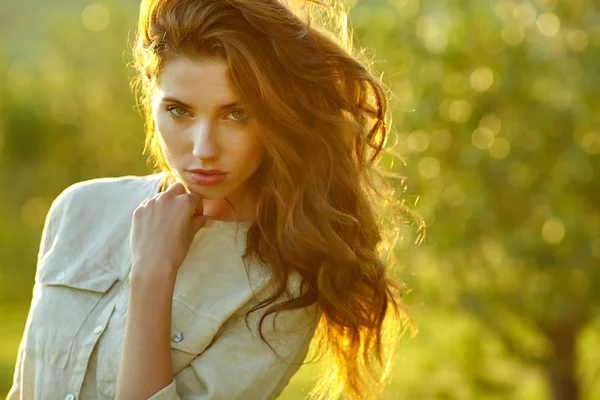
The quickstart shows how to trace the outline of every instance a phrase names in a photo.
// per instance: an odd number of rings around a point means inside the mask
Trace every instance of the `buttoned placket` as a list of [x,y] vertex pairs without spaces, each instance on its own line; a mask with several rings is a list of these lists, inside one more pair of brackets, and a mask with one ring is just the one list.
[[[124,278],[122,277],[119,282],[124,281],[116,297],[115,304],[115,318],[119,318],[119,313],[121,316],[127,313],[129,301],[131,270],[131,264],[128,270],[129,271]],[[98,385],[98,391],[100,395],[108,396],[110,386],[114,387],[117,376],[113,377],[101,376]],[[97,373],[102,374],[98,370]]]

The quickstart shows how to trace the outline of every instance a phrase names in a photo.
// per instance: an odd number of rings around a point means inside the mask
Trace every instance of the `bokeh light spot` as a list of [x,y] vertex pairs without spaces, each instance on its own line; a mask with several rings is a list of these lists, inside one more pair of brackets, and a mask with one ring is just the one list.
[[566,37],[567,43],[572,50],[576,52],[580,52],[585,50],[589,43],[589,35],[583,30],[576,29],[569,32]]
[[471,74],[469,78],[469,82],[471,87],[475,90],[479,92],[484,92],[489,90],[494,82],[494,73],[490,68],[486,67],[477,67]]
[[564,225],[560,219],[554,218],[549,218],[544,222],[541,233],[543,240],[550,244],[555,245],[559,244],[563,239],[565,235],[565,229]]
[[502,41],[508,45],[512,46],[516,46],[522,43],[525,37],[525,31],[521,26],[517,25],[506,25],[501,29],[500,34]]
[[416,130],[411,133],[407,138],[407,144],[409,151],[414,152],[422,152],[426,150],[429,146],[429,139],[428,134],[424,131],[420,130]]
[[449,36],[442,22],[435,17],[431,16],[422,16],[417,20],[416,27],[416,33],[423,45],[430,53],[439,54],[443,53],[446,49]]
[[466,197],[464,191],[457,185],[453,184],[445,188],[442,194],[442,197],[447,204],[453,207],[460,207],[464,202]]
[[444,151],[448,150],[452,142],[452,137],[449,131],[442,129],[436,129],[431,132],[430,139],[430,144],[432,148],[438,151]]
[[496,138],[488,150],[489,153],[492,158],[500,160],[506,158],[510,152],[510,145],[509,141],[505,138],[501,137],[502,138]]
[[494,142],[495,136],[494,132],[490,129],[486,127],[480,127],[476,129],[472,134],[471,141],[474,146],[479,149],[484,150],[490,148]]
[[434,179],[439,175],[440,171],[440,163],[435,157],[429,156],[423,158],[418,165],[418,170],[420,174],[423,178],[430,179]]
[[81,15],[82,22],[85,28],[93,32],[99,32],[104,30],[108,25],[110,21],[110,13],[107,7],[103,6],[105,5],[95,3],[87,6],[83,11]]
[[581,145],[585,152],[591,155],[595,155],[600,153],[600,133],[596,132],[589,132],[582,137],[581,141]]
[[462,123],[466,122],[470,119],[472,112],[472,106],[468,101],[464,100],[457,100],[451,101],[445,100],[440,106],[440,114],[444,119],[458,123]]
[[502,127],[502,121],[499,117],[494,114],[486,114],[480,119],[479,124],[480,127],[485,127],[491,129],[494,133],[495,135],[499,134],[500,131]]
[[536,10],[532,4],[528,2],[522,2],[516,6],[513,10],[513,15],[516,19],[520,21],[523,26],[528,27],[534,25],[536,22],[537,14]]
[[513,11],[513,5],[506,2],[500,1],[498,1],[494,6],[494,12],[498,18],[499,18],[504,21],[506,21],[510,19],[512,15]]
[[536,24],[539,31],[545,36],[552,37],[556,35],[560,29],[561,24],[558,16],[553,13],[549,12],[541,15],[537,20]]

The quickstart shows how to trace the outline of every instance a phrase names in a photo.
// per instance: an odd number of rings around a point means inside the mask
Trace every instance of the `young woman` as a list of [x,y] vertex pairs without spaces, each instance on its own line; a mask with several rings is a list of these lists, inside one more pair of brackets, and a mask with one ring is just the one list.
[[54,200],[43,231],[32,301],[8,399],[271,399],[278,396],[305,359],[312,338],[318,356],[332,362],[312,394],[314,398],[336,399],[342,391],[351,399],[369,398],[384,380],[398,328],[400,302],[395,290],[399,288],[389,276],[381,252],[384,239],[383,206],[394,202],[378,191],[376,161],[386,142],[386,97],[381,85],[352,53],[347,41],[337,41],[300,16],[317,6],[307,1],[295,11],[279,0],[143,0],[134,54],[142,105],[146,113],[147,147],[159,170],[153,175],[89,180],[70,186]]

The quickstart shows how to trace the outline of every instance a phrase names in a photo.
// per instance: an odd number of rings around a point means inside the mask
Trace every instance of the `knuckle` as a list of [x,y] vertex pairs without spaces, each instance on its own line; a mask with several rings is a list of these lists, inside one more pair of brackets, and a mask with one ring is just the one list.
[[161,201],[165,201],[173,198],[174,196],[175,195],[171,192],[163,192],[158,196],[157,200]]
[[180,197],[176,199],[178,203],[179,203],[183,206],[186,207],[190,206],[190,202],[188,200],[185,196],[177,196]]

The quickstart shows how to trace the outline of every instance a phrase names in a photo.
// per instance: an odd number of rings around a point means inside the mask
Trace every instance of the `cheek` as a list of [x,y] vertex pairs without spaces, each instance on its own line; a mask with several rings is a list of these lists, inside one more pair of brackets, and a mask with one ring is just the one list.
[[178,150],[177,149],[181,144],[181,140],[182,136],[177,128],[169,118],[161,117],[155,118],[155,123],[157,134],[164,151],[171,153]]
[[164,158],[168,165],[172,167],[177,163],[177,161],[180,157],[181,151],[178,144],[176,140],[173,140],[173,135],[170,134],[168,130],[160,130],[157,123],[157,138],[160,145],[161,151]]
[[264,149],[258,133],[254,133],[252,137],[252,144],[251,142],[252,151],[257,162],[259,165],[262,161],[264,156]]
[[171,135],[171,133],[173,129],[172,124],[165,116],[161,114],[157,115],[155,114],[154,120],[155,122],[156,130],[164,137],[168,140],[168,139]]
[[253,149],[254,159],[256,167],[260,165],[262,161],[264,156],[264,152],[261,144],[259,141],[255,141],[253,145]]
[[257,139],[249,137],[252,134],[247,134],[244,138],[236,143],[234,147],[236,150],[238,159],[243,160],[243,167],[246,169],[250,168],[254,169],[259,165],[262,160],[262,147],[260,143]]

